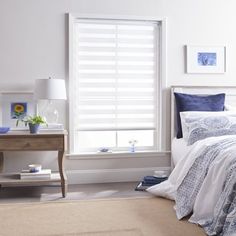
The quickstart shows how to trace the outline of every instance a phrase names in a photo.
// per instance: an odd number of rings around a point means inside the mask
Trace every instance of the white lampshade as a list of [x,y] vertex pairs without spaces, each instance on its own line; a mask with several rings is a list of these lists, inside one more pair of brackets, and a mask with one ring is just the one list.
[[66,92],[65,81],[61,79],[54,79],[48,78],[50,79],[36,79],[35,84],[35,88],[34,95],[35,99],[39,100],[43,99],[50,100],[58,100],[56,99],[66,100]]

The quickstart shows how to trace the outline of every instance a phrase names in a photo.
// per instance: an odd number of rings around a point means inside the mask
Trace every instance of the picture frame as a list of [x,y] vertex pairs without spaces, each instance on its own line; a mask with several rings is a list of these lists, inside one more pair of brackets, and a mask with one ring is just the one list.
[[16,123],[17,119],[22,119],[27,116],[32,116],[36,114],[36,104],[34,100],[33,92],[3,92],[0,94],[1,108],[0,112],[1,122],[1,126],[6,127],[10,127],[12,131],[13,130],[24,130],[28,129],[23,122],[19,122],[18,126],[16,126]]
[[224,46],[200,46],[186,45],[186,64],[187,62],[186,71],[188,73],[204,73],[208,74],[209,73],[225,73],[226,71],[226,47]]

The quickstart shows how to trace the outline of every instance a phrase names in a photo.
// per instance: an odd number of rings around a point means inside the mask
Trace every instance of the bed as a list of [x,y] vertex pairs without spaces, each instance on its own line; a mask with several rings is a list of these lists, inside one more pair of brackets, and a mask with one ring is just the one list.
[[[168,180],[147,189],[148,192],[158,196],[168,198],[175,201],[176,216],[179,220],[189,215],[189,221],[203,227],[207,235],[218,235],[231,236],[236,235],[236,87],[172,87],[171,110],[172,163],[173,170]],[[186,100],[182,108],[178,100],[184,96]],[[191,101],[193,105],[185,103]],[[211,106],[210,110],[207,106]]]

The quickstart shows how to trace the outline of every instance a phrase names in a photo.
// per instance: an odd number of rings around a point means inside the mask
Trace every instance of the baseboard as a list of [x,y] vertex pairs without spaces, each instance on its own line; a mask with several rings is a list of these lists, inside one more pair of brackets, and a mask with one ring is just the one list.
[[68,179],[69,184],[79,184],[98,183],[119,182],[123,182],[140,181],[144,176],[149,175],[153,175],[154,171],[161,170],[169,171],[172,169],[169,167],[150,167],[148,168],[135,168],[113,169],[106,169],[84,170],[70,170],[65,173],[67,173]]

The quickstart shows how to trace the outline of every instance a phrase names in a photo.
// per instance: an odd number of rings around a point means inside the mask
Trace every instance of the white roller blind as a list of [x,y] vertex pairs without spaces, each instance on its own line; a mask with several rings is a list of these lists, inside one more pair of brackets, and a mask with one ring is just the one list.
[[158,24],[150,22],[120,21],[106,21],[78,20],[74,26],[74,46],[73,55],[74,69],[74,112],[74,124],[75,130],[139,130],[156,129],[157,93],[157,55],[158,33]]

